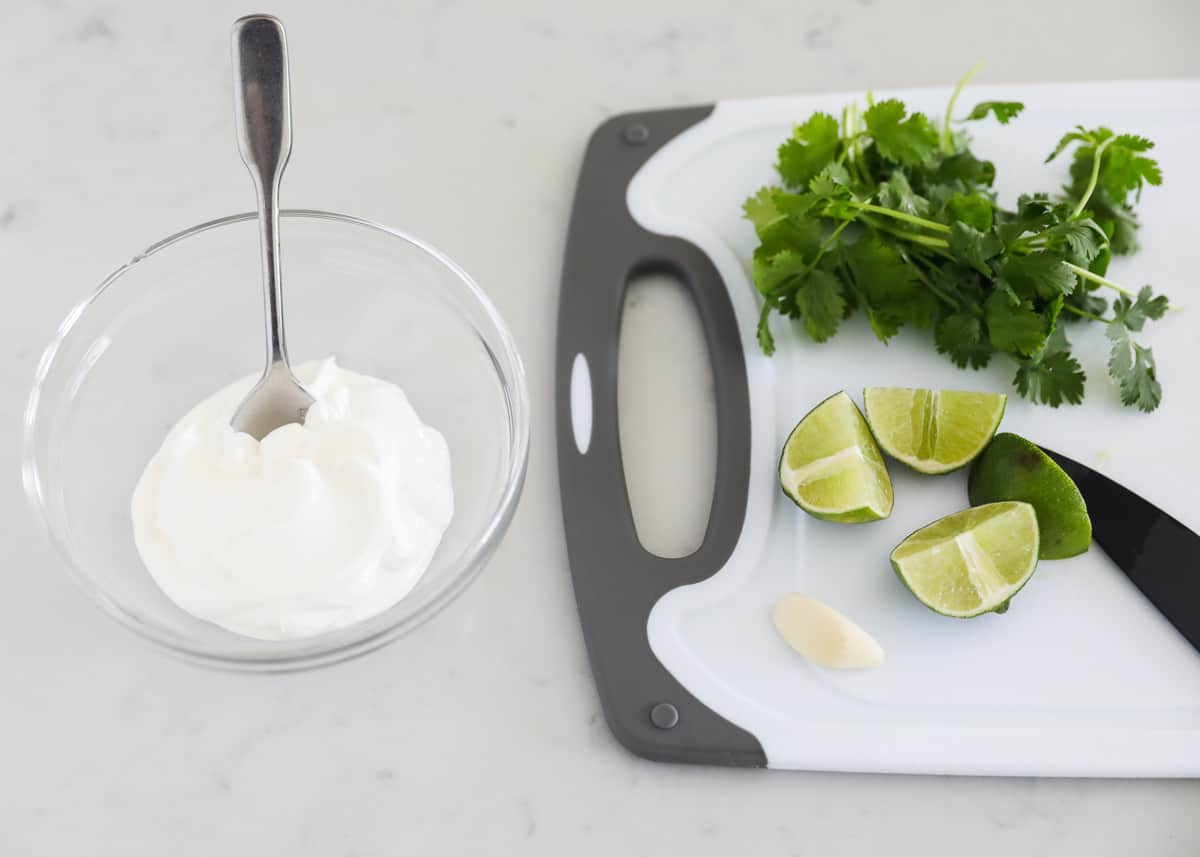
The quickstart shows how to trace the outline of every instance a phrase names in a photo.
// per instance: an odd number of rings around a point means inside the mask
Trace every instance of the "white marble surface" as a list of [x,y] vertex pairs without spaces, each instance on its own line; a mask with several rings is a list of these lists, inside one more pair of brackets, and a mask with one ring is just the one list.
[[257,677],[201,671],[158,654],[101,615],[74,588],[29,523],[17,480],[17,437],[25,390],[41,347],[68,306],[138,247],[177,228],[247,207],[249,185],[233,149],[226,31],[244,4],[11,0],[0,24],[0,267],[9,309],[0,316],[0,501],[7,551],[0,587],[0,854],[159,855],[624,854],[821,855],[961,853],[964,841],[973,855],[1194,855],[1200,851],[1200,782],[1005,780],[850,776],[675,768],[634,760],[613,742],[600,717],[574,613],[558,514],[552,428],[552,341],[564,225],[583,142],[597,121],[618,110],[758,94],[947,83],[978,58],[988,58],[990,81],[1199,75],[1200,12],[1189,1],[1141,2],[1134,19],[1102,12],[1097,2],[661,2],[356,2],[275,2],[291,37],[297,141],[284,203],[349,211],[418,232],[475,273],[506,315],[526,355],[534,403],[534,446],[528,486],[510,536],[481,580],[443,615],[408,639],[365,659],[309,674]]

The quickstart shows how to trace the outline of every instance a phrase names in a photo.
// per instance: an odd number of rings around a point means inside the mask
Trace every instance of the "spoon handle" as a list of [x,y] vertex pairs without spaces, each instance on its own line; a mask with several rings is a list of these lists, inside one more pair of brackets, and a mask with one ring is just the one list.
[[268,368],[275,363],[287,363],[283,320],[278,228],[279,220],[278,194],[281,177],[291,151],[291,113],[286,42],[283,27],[276,18],[264,15],[242,17],[235,22],[232,35],[234,61],[236,122],[239,151],[256,185],[265,297]]

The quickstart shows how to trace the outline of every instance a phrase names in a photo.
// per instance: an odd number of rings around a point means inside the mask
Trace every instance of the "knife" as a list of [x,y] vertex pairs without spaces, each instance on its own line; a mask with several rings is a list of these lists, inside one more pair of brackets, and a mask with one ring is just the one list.
[[1173,517],[1128,489],[1084,465],[1051,450],[1042,448],[1077,485],[1086,503],[1092,523],[1093,539],[1149,600],[1196,649],[1200,652],[1200,537]]

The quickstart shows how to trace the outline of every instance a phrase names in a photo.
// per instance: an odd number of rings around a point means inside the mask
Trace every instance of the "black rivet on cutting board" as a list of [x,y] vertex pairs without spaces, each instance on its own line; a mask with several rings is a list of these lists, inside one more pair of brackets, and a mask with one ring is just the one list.
[[664,730],[673,728],[679,723],[679,713],[675,706],[669,703],[664,702],[654,705],[650,712],[650,719],[654,726]]
[[650,136],[650,129],[642,123],[633,123],[625,127],[623,131],[623,138],[627,144],[634,145],[640,145],[646,142]]

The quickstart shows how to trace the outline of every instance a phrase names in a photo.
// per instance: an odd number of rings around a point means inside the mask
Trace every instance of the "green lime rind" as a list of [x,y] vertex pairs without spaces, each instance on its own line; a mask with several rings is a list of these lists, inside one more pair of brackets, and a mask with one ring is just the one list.
[[914,532],[893,550],[890,557],[895,574],[916,599],[936,613],[953,618],[971,618],[988,613],[1005,613],[1013,597],[1025,586],[1037,568],[1039,549],[1039,530],[1035,511],[1030,504],[1018,502],[1001,502],[967,509],[942,518]]
[[784,494],[805,512],[819,519],[839,523],[861,523],[880,520],[889,516],[894,504],[894,496],[886,465],[864,417],[847,394],[843,391],[831,396],[812,409],[793,429],[783,447],[778,466],[779,483]]
[[1092,537],[1092,526],[1085,501],[1074,482],[1047,454],[1031,441],[1011,433],[1001,433],[996,436],[972,467],[968,481],[968,496],[973,505],[1002,501],[1019,501],[1031,504],[1036,511],[1041,535],[1040,558],[1045,559],[1062,559],[1082,554],[1089,549]]
[[980,455],[998,429],[1006,408],[1007,396],[1003,394],[952,390],[872,387],[863,391],[866,418],[877,442],[888,455],[916,471],[928,475],[940,475],[963,468]]

